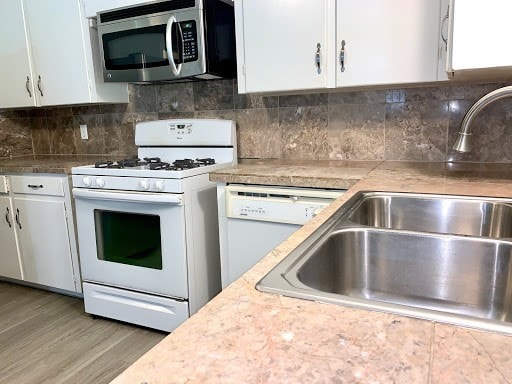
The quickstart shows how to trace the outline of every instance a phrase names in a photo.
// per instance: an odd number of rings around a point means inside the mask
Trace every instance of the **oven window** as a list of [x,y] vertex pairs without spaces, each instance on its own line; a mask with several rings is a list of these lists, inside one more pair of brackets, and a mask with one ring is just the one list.
[[98,210],[94,211],[96,231],[97,259],[113,262],[154,269],[162,270],[162,254],[160,230],[160,217],[156,215],[137,214],[112,211]]
[[109,70],[139,69],[166,66],[169,64],[165,38],[166,32],[166,24],[143,28],[133,29],[124,31],[105,34],[102,36],[104,53],[105,69]]

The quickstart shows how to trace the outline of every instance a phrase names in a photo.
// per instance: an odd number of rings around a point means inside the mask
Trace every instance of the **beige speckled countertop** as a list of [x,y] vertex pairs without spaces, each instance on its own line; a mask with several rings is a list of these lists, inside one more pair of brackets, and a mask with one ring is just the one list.
[[26,156],[21,156],[8,159],[0,159],[0,173],[46,173],[67,174],[71,174],[71,168],[77,166],[93,164],[97,161],[103,161],[108,157],[103,155],[28,155]]
[[[509,163],[492,165],[394,162],[384,162],[370,169],[343,195],[269,254],[253,268],[223,291],[181,326],[119,376],[112,383],[156,384],[161,383],[455,383],[512,383],[512,337],[423,320],[329,304],[323,304],[258,292],[254,287],[257,281],[309,235],[357,191],[370,190],[512,197],[512,167]],[[264,164],[259,164],[261,174],[244,175],[243,166],[232,172],[219,172],[212,176],[213,180],[236,182],[255,180],[271,184],[275,165],[269,164],[270,176],[264,174]],[[334,171],[318,162],[315,169],[310,169],[310,176],[323,178],[325,173],[336,174],[335,178],[344,178],[343,170]],[[238,172],[241,178],[233,177]]]

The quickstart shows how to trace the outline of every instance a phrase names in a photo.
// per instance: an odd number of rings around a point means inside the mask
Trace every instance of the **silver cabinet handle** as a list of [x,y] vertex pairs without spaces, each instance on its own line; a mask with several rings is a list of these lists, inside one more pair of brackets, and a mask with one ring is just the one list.
[[315,56],[315,61],[317,69],[317,73],[320,74],[321,74],[321,44],[319,43],[317,43],[317,50]]
[[340,58],[339,56],[340,64],[340,68],[341,72],[344,72],[345,70],[345,40],[342,40],[341,43]]
[[5,219],[11,229],[12,225],[10,219],[9,220],[10,212],[9,207],[6,207]]
[[443,19],[441,23],[441,38],[445,45],[445,49],[446,51],[448,47],[447,46],[448,42],[447,37],[444,36],[444,27],[446,23],[449,18],[449,5],[448,5],[446,14]]
[[20,221],[19,213],[19,209],[16,209],[16,213],[15,217],[16,223],[18,224],[20,231],[22,228]]
[[42,81],[41,76],[38,76],[37,86],[39,91],[41,95],[41,97],[43,97],[43,93],[42,89],[41,84]]
[[25,86],[26,84],[26,89],[29,95],[29,97],[32,97],[32,94],[30,88],[30,79],[28,75],[27,77],[26,82]]

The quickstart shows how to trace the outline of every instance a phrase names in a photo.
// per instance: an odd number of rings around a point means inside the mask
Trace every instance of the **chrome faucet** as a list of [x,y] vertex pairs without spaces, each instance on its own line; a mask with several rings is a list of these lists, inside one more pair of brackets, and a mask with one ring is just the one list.
[[471,148],[471,133],[468,132],[469,127],[478,113],[487,106],[497,100],[508,97],[512,97],[512,86],[505,86],[487,94],[478,100],[469,110],[464,117],[455,145],[453,147],[454,150],[462,153],[470,152]]

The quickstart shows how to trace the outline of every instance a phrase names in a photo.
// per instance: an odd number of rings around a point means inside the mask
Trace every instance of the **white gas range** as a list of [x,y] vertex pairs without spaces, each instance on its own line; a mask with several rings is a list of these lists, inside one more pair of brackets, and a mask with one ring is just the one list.
[[85,308],[89,313],[167,331],[173,330],[221,290],[216,193],[215,184],[209,181],[208,172],[236,164],[235,124],[232,120],[163,120],[136,124],[135,142],[138,146],[138,157],[115,162],[107,161],[72,169],[73,191],[75,201]]

